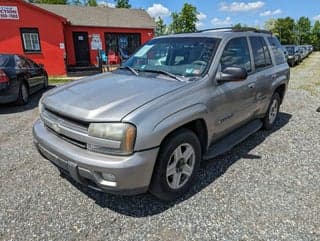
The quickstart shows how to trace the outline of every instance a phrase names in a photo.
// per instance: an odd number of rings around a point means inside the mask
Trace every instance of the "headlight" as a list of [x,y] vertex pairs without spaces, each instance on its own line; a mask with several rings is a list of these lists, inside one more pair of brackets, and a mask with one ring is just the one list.
[[[93,123],[89,125],[88,134],[89,136],[104,139],[110,141],[110,145],[106,144],[103,146],[98,145],[88,144],[88,150],[102,153],[111,154],[127,155],[132,153],[136,136],[136,129],[133,125],[126,123]],[[117,142],[120,145],[116,145]]]

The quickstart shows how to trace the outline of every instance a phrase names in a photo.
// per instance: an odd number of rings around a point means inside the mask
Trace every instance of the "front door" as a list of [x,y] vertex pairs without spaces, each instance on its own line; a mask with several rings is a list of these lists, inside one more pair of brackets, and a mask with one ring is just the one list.
[[75,51],[76,63],[77,66],[86,66],[90,65],[89,45],[88,38],[88,33],[86,32],[73,32],[74,47]]
[[212,140],[216,140],[243,124],[252,118],[256,109],[255,102],[255,77],[252,73],[252,64],[247,38],[245,37],[241,37],[232,39],[228,42],[221,57],[219,71],[217,72],[223,71],[227,67],[241,67],[246,69],[249,74],[246,80],[233,82],[220,83],[213,87],[212,96],[209,104],[211,120],[212,120],[211,126],[213,135]]

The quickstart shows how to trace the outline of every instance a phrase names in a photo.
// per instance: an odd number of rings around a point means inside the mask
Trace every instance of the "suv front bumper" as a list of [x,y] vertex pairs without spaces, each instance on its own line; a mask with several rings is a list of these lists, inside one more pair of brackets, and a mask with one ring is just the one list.
[[151,180],[154,166],[158,152],[158,148],[135,153],[129,156],[119,156],[107,155],[96,153],[83,149],[61,139],[46,128],[40,119],[34,125],[33,130],[34,142],[40,153],[58,167],[71,176],[74,180],[83,185],[88,186],[97,190],[128,195],[142,193],[147,191]]

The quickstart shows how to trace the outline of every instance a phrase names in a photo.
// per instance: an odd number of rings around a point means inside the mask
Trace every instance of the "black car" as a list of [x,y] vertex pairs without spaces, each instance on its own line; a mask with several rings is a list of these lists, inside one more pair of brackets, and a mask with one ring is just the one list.
[[19,105],[23,105],[27,103],[29,98],[29,95],[43,88],[47,88],[48,84],[48,77],[47,73],[41,64],[38,64],[27,58],[26,57],[14,54],[0,54],[0,104],[15,102]]

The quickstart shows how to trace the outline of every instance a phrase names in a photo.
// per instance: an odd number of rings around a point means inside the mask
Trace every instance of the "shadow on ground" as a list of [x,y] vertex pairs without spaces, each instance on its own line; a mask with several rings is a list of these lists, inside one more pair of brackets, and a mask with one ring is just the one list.
[[269,131],[262,130],[252,135],[246,140],[228,152],[209,161],[203,161],[199,171],[197,180],[195,184],[188,193],[176,201],[168,203],[162,202],[158,200],[148,193],[134,196],[124,196],[102,193],[80,185],[76,183],[68,177],[66,177],[74,186],[96,202],[100,206],[104,208],[108,208],[114,211],[128,216],[139,217],[149,216],[158,214],[170,208],[176,204],[188,199],[212,183],[226,172],[230,166],[242,158],[250,159],[258,161],[264,157],[256,155],[250,154],[250,151],[260,144],[270,135],[285,126],[289,121],[292,115],[285,113],[280,113],[273,129]]
[[56,86],[50,86],[45,90],[41,90],[30,96],[27,104],[22,106],[18,106],[14,103],[4,104],[0,104],[0,114],[9,114],[22,112],[34,109],[34,108],[38,107],[39,101],[44,93],[49,90],[55,87]]

